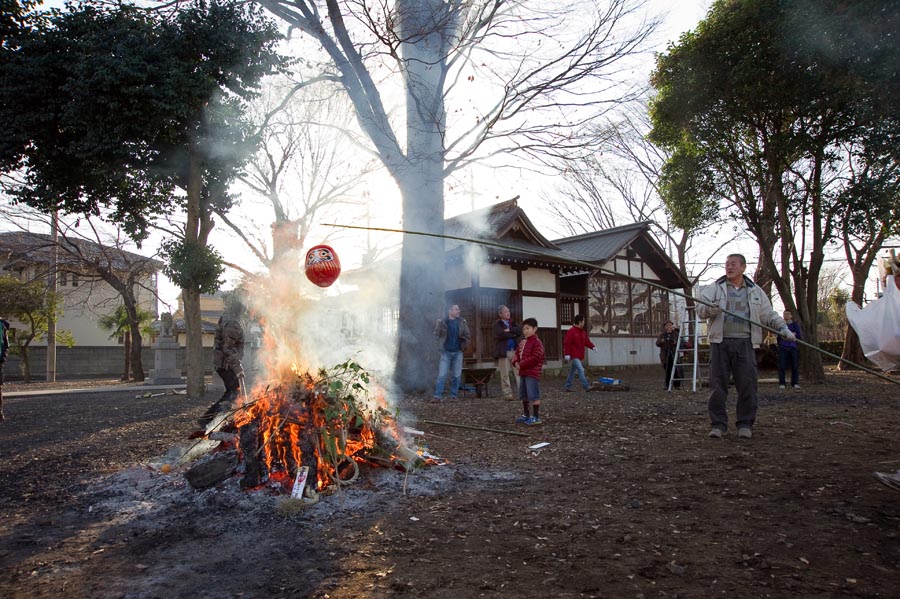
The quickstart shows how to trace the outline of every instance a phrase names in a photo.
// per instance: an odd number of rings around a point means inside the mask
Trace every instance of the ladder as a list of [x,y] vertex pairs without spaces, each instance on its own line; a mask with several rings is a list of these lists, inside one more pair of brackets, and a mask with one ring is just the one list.
[[[708,380],[709,372],[709,361],[700,362],[700,343],[707,344],[707,337],[701,326],[702,322],[696,314],[696,306],[688,305],[683,311],[680,321],[681,327],[676,345],[674,361],[669,380],[667,390],[671,391],[675,382],[679,382],[683,386],[690,380],[692,392],[697,392],[703,387],[703,380]],[[684,371],[689,369],[689,375]],[[691,342],[686,345],[686,340]],[[681,370],[681,376],[677,375]]]

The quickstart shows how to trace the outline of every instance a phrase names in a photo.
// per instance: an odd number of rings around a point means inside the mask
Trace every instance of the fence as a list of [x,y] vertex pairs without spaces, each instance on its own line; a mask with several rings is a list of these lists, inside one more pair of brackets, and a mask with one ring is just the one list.
[[[66,380],[98,378],[120,378],[124,369],[124,351],[122,347],[108,346],[76,346],[71,348],[57,347],[57,380]],[[32,380],[37,381],[46,379],[46,347],[32,347],[29,352],[29,358]],[[3,368],[4,379],[8,381],[19,381],[23,379],[20,360],[18,356],[10,354]],[[154,350],[145,346],[142,350],[142,365],[146,375],[154,368]],[[209,347],[203,347],[203,362],[206,366],[206,374],[211,374],[213,370],[213,350]],[[184,371],[186,348],[178,348],[176,358],[176,367]]]

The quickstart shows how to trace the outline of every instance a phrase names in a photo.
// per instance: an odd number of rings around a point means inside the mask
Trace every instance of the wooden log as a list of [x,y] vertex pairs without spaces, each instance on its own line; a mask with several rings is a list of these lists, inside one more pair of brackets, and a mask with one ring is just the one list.
[[232,452],[227,453],[221,453],[204,462],[195,464],[185,473],[185,477],[190,485],[195,489],[202,490],[210,487],[229,478],[235,472],[237,465],[236,455]]
[[245,489],[260,486],[265,480],[267,474],[264,459],[258,455],[260,442],[259,435],[259,423],[254,420],[239,429],[240,440],[240,446],[244,464],[244,475],[240,481],[240,488]]

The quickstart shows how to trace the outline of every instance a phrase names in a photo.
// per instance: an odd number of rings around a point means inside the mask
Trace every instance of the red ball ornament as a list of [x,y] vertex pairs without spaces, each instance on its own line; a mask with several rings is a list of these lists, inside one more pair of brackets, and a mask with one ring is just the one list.
[[308,279],[314,284],[320,287],[327,287],[334,283],[340,275],[341,269],[340,262],[336,253],[329,245],[316,245],[307,252],[306,259],[305,273]]

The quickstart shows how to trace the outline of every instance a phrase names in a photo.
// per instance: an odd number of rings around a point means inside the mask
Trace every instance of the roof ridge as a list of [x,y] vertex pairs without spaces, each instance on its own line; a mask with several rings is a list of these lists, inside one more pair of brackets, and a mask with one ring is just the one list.
[[504,212],[511,208],[518,208],[518,200],[520,196],[518,195],[510,199],[488,206],[476,209],[471,211],[458,214],[444,219],[445,221],[455,221],[464,217],[466,218],[470,218],[474,215],[482,214],[489,215]]
[[650,220],[645,220],[596,231],[588,232],[573,236],[560,238],[551,241],[555,244],[564,243],[583,240],[598,236],[612,233],[616,233],[628,230],[632,228],[647,228],[654,222]]

